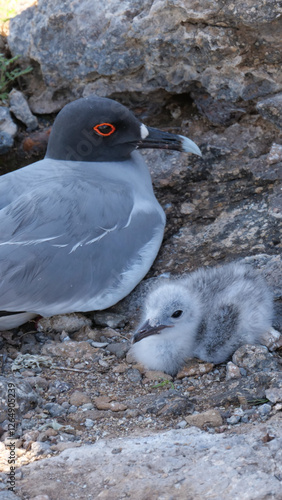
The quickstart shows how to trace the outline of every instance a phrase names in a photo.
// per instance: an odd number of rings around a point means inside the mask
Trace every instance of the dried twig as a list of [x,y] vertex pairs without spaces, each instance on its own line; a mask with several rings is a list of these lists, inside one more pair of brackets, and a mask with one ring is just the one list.
[[89,374],[90,372],[91,371],[82,370],[73,368],[61,367],[56,366],[52,366],[51,368],[64,371],[72,371],[76,372]]

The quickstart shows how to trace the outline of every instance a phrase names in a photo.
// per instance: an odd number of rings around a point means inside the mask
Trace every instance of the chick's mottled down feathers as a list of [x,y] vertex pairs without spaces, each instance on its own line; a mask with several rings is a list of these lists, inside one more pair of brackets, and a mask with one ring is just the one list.
[[273,315],[273,303],[271,294],[263,278],[251,266],[238,263],[234,263],[215,268],[202,268],[182,278],[173,280],[165,280],[157,285],[148,295],[145,301],[142,322],[133,338],[132,352],[136,360],[144,364],[147,368],[164,371],[174,376],[184,364],[187,358],[196,357],[208,362],[219,363],[227,361],[237,348],[244,344],[254,344],[259,343],[262,336],[271,327]]

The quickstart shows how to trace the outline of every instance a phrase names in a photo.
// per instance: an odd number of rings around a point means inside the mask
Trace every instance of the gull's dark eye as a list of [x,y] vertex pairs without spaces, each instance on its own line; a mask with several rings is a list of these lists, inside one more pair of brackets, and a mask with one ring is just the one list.
[[173,318],[178,318],[182,315],[183,311],[181,310],[176,310],[176,312],[175,310],[171,316]]
[[97,124],[93,129],[98,135],[103,136],[109,136],[116,130],[115,126],[109,123],[100,123],[102,124]]

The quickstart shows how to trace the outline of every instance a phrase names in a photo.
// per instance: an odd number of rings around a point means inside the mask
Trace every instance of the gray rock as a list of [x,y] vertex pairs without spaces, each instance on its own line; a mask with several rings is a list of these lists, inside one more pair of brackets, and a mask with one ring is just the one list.
[[226,420],[228,424],[233,425],[234,425],[240,422],[241,418],[241,416],[239,415],[233,415],[230,417],[226,419],[228,420]]
[[91,400],[89,396],[84,392],[77,390],[76,390],[71,394],[70,398],[69,403],[70,401],[71,406],[77,406],[75,407],[81,406],[84,404],[91,403]]
[[72,386],[68,383],[59,379],[56,379],[55,381],[51,383],[49,387],[50,393],[51,395],[55,395],[63,393],[69,390]]
[[265,392],[266,398],[273,403],[281,402],[282,400],[282,387],[280,388],[272,387],[274,388],[267,389]]
[[44,407],[49,413],[52,417],[56,417],[60,416],[65,415],[67,410],[60,405],[56,403],[47,403]]
[[127,321],[127,319],[124,315],[112,312],[104,311],[100,312],[93,313],[93,317],[95,324],[102,326],[106,326],[113,329],[121,327],[123,327]]
[[50,446],[48,443],[44,442],[36,441],[31,444],[31,451],[34,456],[38,456],[50,453]]
[[13,121],[9,109],[3,106],[0,106],[0,154],[6,153],[10,150],[13,145],[15,136],[17,132],[17,126]]
[[234,364],[235,363],[229,362],[228,362],[226,366],[226,380],[230,380],[239,378],[241,377],[241,373],[239,367]]
[[8,416],[8,404],[10,405],[12,416],[14,416],[16,425],[20,422],[22,415],[32,408],[38,403],[40,399],[36,392],[32,388],[28,381],[14,378],[15,377],[8,377],[0,376],[0,422],[3,422]]
[[[268,0],[258,7],[254,0],[241,0],[235,3],[222,3],[219,8],[217,2],[199,2],[195,0],[186,3],[179,0],[165,3],[160,0],[153,2],[132,0],[124,2],[113,0],[102,5],[96,0],[73,0],[69,2],[58,0],[55,8],[47,0],[43,0],[10,21],[9,45],[13,54],[21,54],[26,62],[37,62],[42,79],[37,85],[37,93],[29,100],[34,112],[43,113],[56,111],[75,96],[94,93],[104,96],[119,93],[131,92],[148,94],[156,91],[178,93],[193,93],[195,101],[213,123],[225,123],[243,114],[249,102],[281,91],[280,72],[280,60],[281,42],[279,26],[280,4],[278,0]],[[30,74],[29,81],[36,77]]]
[[8,152],[13,146],[14,142],[13,137],[5,132],[1,132],[0,130],[0,154],[4,154]]
[[130,346],[129,345],[127,342],[120,342],[118,343],[114,343],[110,344],[107,346],[107,350],[113,354],[115,354],[116,357],[120,359],[125,358],[126,354],[128,351]]
[[3,490],[5,491],[0,491],[0,500],[21,500],[21,498],[17,495],[11,491],[7,490]]
[[258,102],[256,107],[259,113],[267,120],[271,121],[277,126],[282,129],[282,93],[281,93],[271,97],[262,100]]
[[129,369],[127,372],[127,376],[130,381],[135,384],[140,384],[140,383],[142,379],[141,373],[136,369]]
[[18,120],[25,124],[30,131],[35,130],[38,126],[38,121],[36,117],[31,113],[28,103],[25,97],[22,92],[13,89],[9,94],[9,104],[10,110]]
[[37,327],[38,331],[52,331],[61,332],[65,331],[69,333],[74,332],[85,326],[91,326],[92,322],[91,320],[82,314],[78,313],[72,313],[66,314],[58,315],[46,318],[41,318],[37,323]]
[[258,412],[261,416],[265,416],[269,414],[272,408],[270,404],[265,403],[265,404],[260,405],[258,408]]
[[240,367],[245,368],[248,373],[259,372],[263,371],[268,372],[272,371],[279,370],[278,360],[263,346],[244,345],[237,349],[232,358],[232,360],[236,365]]
[[176,426],[176,428],[183,429],[186,427],[187,427],[187,422],[185,420],[181,420],[183,421],[178,422]]
[[282,431],[279,417],[275,417],[269,424],[274,439],[266,443],[262,440],[266,433],[265,423],[254,426],[248,424],[236,434],[233,428],[230,434],[210,434],[194,427],[144,436],[109,440],[100,439],[94,444],[66,450],[57,456],[22,467],[24,478],[17,483],[20,494],[32,499],[37,494],[46,494],[53,498],[54,494],[54,484],[56,484],[56,497],[65,500],[69,499],[69,482],[71,477],[72,495],[82,500],[100,496],[107,500],[126,497],[136,500],[166,498],[177,498],[177,500],[187,500],[187,491],[193,500],[212,498],[216,499],[229,498],[233,500],[262,500],[266,498],[281,498],[281,483],[278,479],[282,472],[281,464]]
[[95,422],[91,419],[86,419],[85,422],[85,426],[89,428],[92,428],[94,426]]
[[196,413],[193,414],[186,417],[185,418],[186,422],[190,425],[202,428],[218,427],[222,425],[223,421],[221,416],[218,410],[216,409],[212,409],[204,412]]

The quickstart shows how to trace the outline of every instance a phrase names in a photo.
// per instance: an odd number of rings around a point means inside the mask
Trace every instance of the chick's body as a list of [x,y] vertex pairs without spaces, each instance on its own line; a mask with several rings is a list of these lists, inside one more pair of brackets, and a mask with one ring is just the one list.
[[142,325],[134,335],[133,356],[149,368],[161,370],[174,375],[183,365],[188,357],[197,357],[205,361],[220,363],[226,361],[240,345],[259,343],[262,336],[271,326],[273,314],[273,306],[272,297],[263,278],[248,265],[234,263],[215,268],[202,268],[180,279],[167,280],[159,284],[146,298]]

